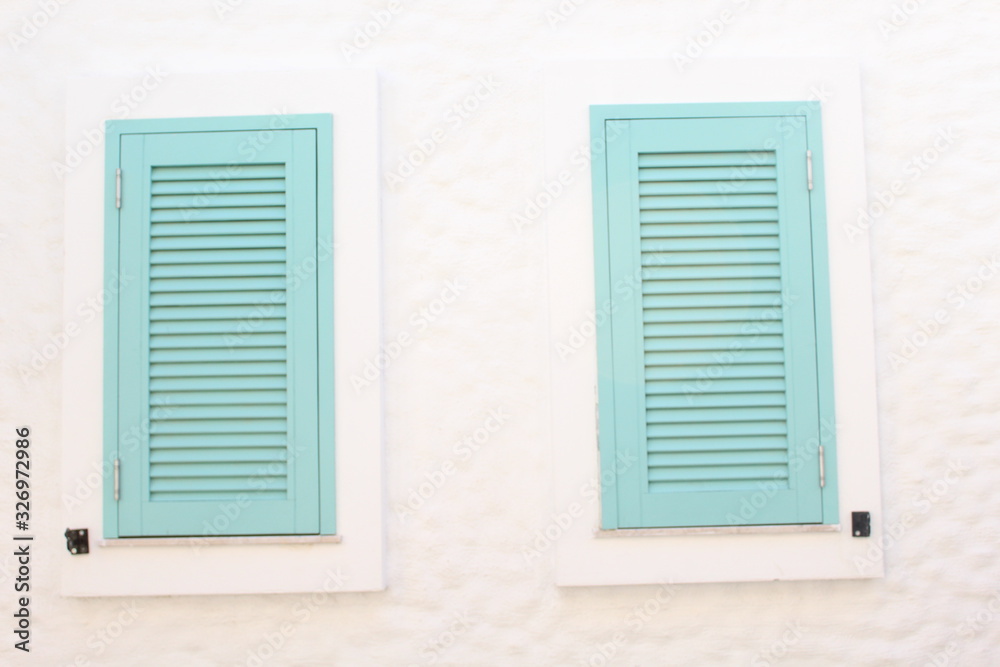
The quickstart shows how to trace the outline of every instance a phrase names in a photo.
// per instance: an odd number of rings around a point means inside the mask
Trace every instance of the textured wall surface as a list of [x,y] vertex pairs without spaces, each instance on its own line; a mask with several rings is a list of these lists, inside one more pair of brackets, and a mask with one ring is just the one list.
[[[3,664],[78,665],[764,665],[996,665],[1000,659],[1000,518],[995,511],[999,473],[989,439],[1000,429],[1000,355],[992,341],[1000,305],[997,203],[1000,8],[991,0],[657,2],[652,0],[522,0],[265,3],[261,0],[182,0],[165,4],[115,0],[6,0],[0,7],[0,186],[2,190],[0,428],[4,466],[12,466],[13,428],[27,423],[33,431],[35,545],[32,654],[16,653],[8,625],[0,649]],[[548,59],[673,57],[687,50],[695,68],[699,57],[851,55],[861,61],[870,218],[836,221],[848,233],[869,234],[872,241],[885,535],[872,537],[873,550],[885,549],[887,577],[881,580],[565,589],[554,587],[550,555],[528,568],[519,549],[549,522],[551,465],[547,428],[545,237],[541,224],[518,232],[512,219],[543,182],[541,62]],[[144,67],[170,72],[310,68],[318,65],[378,67],[381,75],[385,340],[407,330],[413,338],[385,372],[388,590],[374,594],[69,600],[58,595],[58,559],[66,557],[58,482],[60,434],[59,354],[38,357],[62,328],[62,179],[55,166],[68,160],[63,130],[66,78],[81,75],[134,75],[137,84],[108,115],[119,116],[147,95],[168,94],[169,81],[142,89]],[[422,505],[404,512],[410,493],[449,460],[457,471]],[[11,548],[0,549],[0,605],[9,625],[13,608]],[[498,409],[507,417],[477,451],[462,445]],[[0,516],[13,519],[10,470],[0,475]],[[460,287],[459,297],[442,309],[438,301],[449,280]]]

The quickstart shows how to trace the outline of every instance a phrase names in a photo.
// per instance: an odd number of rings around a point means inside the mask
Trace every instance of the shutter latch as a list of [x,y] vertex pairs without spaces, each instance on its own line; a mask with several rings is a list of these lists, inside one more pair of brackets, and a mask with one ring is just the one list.
[[115,175],[115,201],[116,209],[121,209],[121,204],[122,193],[121,184],[122,182],[121,169],[117,167]]
[[813,188],[813,171],[812,154],[811,150],[806,150],[807,174],[807,187],[810,192]]
[[865,511],[863,512],[852,512],[852,531],[854,537],[869,537],[871,533],[871,517],[870,512]]
[[67,528],[64,533],[67,543],[67,550],[74,555],[89,554],[89,533],[88,529],[71,529]]
[[113,469],[114,477],[114,500],[117,501],[120,499],[120,461],[116,458],[114,461]]

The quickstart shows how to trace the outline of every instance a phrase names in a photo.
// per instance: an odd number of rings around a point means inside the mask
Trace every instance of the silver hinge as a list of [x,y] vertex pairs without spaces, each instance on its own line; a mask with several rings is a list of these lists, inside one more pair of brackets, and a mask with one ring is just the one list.
[[116,458],[114,462],[113,471],[114,469],[114,500],[118,501],[120,497],[120,461]]
[[121,204],[122,192],[121,185],[122,181],[121,176],[121,169],[117,168],[115,176],[115,198],[116,208],[119,209],[121,208]]
[[820,487],[823,488],[825,487],[825,465],[824,448],[821,444],[818,451],[819,463]]
[[[594,389],[595,405],[595,428],[597,433],[599,434],[599,407],[598,390],[596,384]],[[599,436],[597,440],[599,441]],[[598,446],[599,449],[599,442]]]
[[807,187],[810,192],[813,188],[813,171],[812,154],[811,150],[806,150],[807,172]]

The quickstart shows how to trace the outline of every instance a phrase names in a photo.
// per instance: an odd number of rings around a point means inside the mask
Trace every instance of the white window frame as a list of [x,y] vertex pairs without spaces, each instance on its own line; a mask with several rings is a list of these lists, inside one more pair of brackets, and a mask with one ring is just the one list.
[[[680,68],[671,60],[574,62],[550,65],[545,74],[546,182],[559,182],[564,190],[547,209],[551,379],[551,431],[555,477],[554,522],[541,541],[554,544],[557,584],[569,586],[881,577],[884,571],[880,551],[871,549],[881,531],[881,516],[870,257],[867,237],[849,238],[843,230],[866,204],[860,83],[857,65],[840,59],[772,59],[716,60],[704,58]],[[817,100],[822,103],[833,330],[834,376],[840,526],[739,527],[600,530],[600,476],[595,419],[596,353],[594,322],[603,315],[595,311],[590,162],[590,144],[589,107],[593,104],[648,104]],[[852,511],[869,511],[872,518],[872,538],[855,538],[850,531]]]
[[[62,497],[67,528],[90,528],[90,553],[62,558],[62,594],[70,596],[155,595],[373,591],[385,588],[385,512],[383,486],[381,377],[358,392],[349,383],[357,359],[374,358],[381,343],[381,283],[378,152],[378,79],[372,70],[328,70],[218,74],[179,74],[145,71],[132,77],[79,79],[70,82],[67,103],[66,148],[80,158],[66,163],[64,325],[72,337],[63,351]],[[333,140],[335,405],[321,408],[335,411],[337,536],[226,537],[102,540],[102,487],[113,483],[111,470],[102,470],[102,396],[103,318],[82,316],[81,304],[92,303],[107,286],[103,285],[104,192],[103,123],[106,119],[270,115],[332,112],[334,132]]]

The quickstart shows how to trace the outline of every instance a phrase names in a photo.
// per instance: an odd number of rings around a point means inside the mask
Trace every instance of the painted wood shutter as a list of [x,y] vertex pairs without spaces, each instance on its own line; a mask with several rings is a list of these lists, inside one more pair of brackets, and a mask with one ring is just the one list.
[[806,119],[796,114],[716,112],[706,118],[688,110],[674,117],[601,119],[601,131],[607,143],[605,162],[606,193],[596,198],[608,213],[597,224],[600,293],[614,302],[611,326],[602,328],[600,398],[614,404],[603,411],[613,423],[601,422],[602,461],[613,469],[612,501],[604,504],[604,527],[662,527],[825,522],[820,453],[832,445],[832,394],[828,337],[826,289],[825,241],[813,237],[826,231],[811,217]]
[[320,361],[319,325],[318,281],[317,258],[317,132],[313,129],[127,132],[120,135],[121,203],[118,234],[119,265],[123,275],[133,277],[122,290],[117,315],[117,455],[120,462],[120,498],[117,504],[117,536],[315,534],[320,532],[320,460]]

